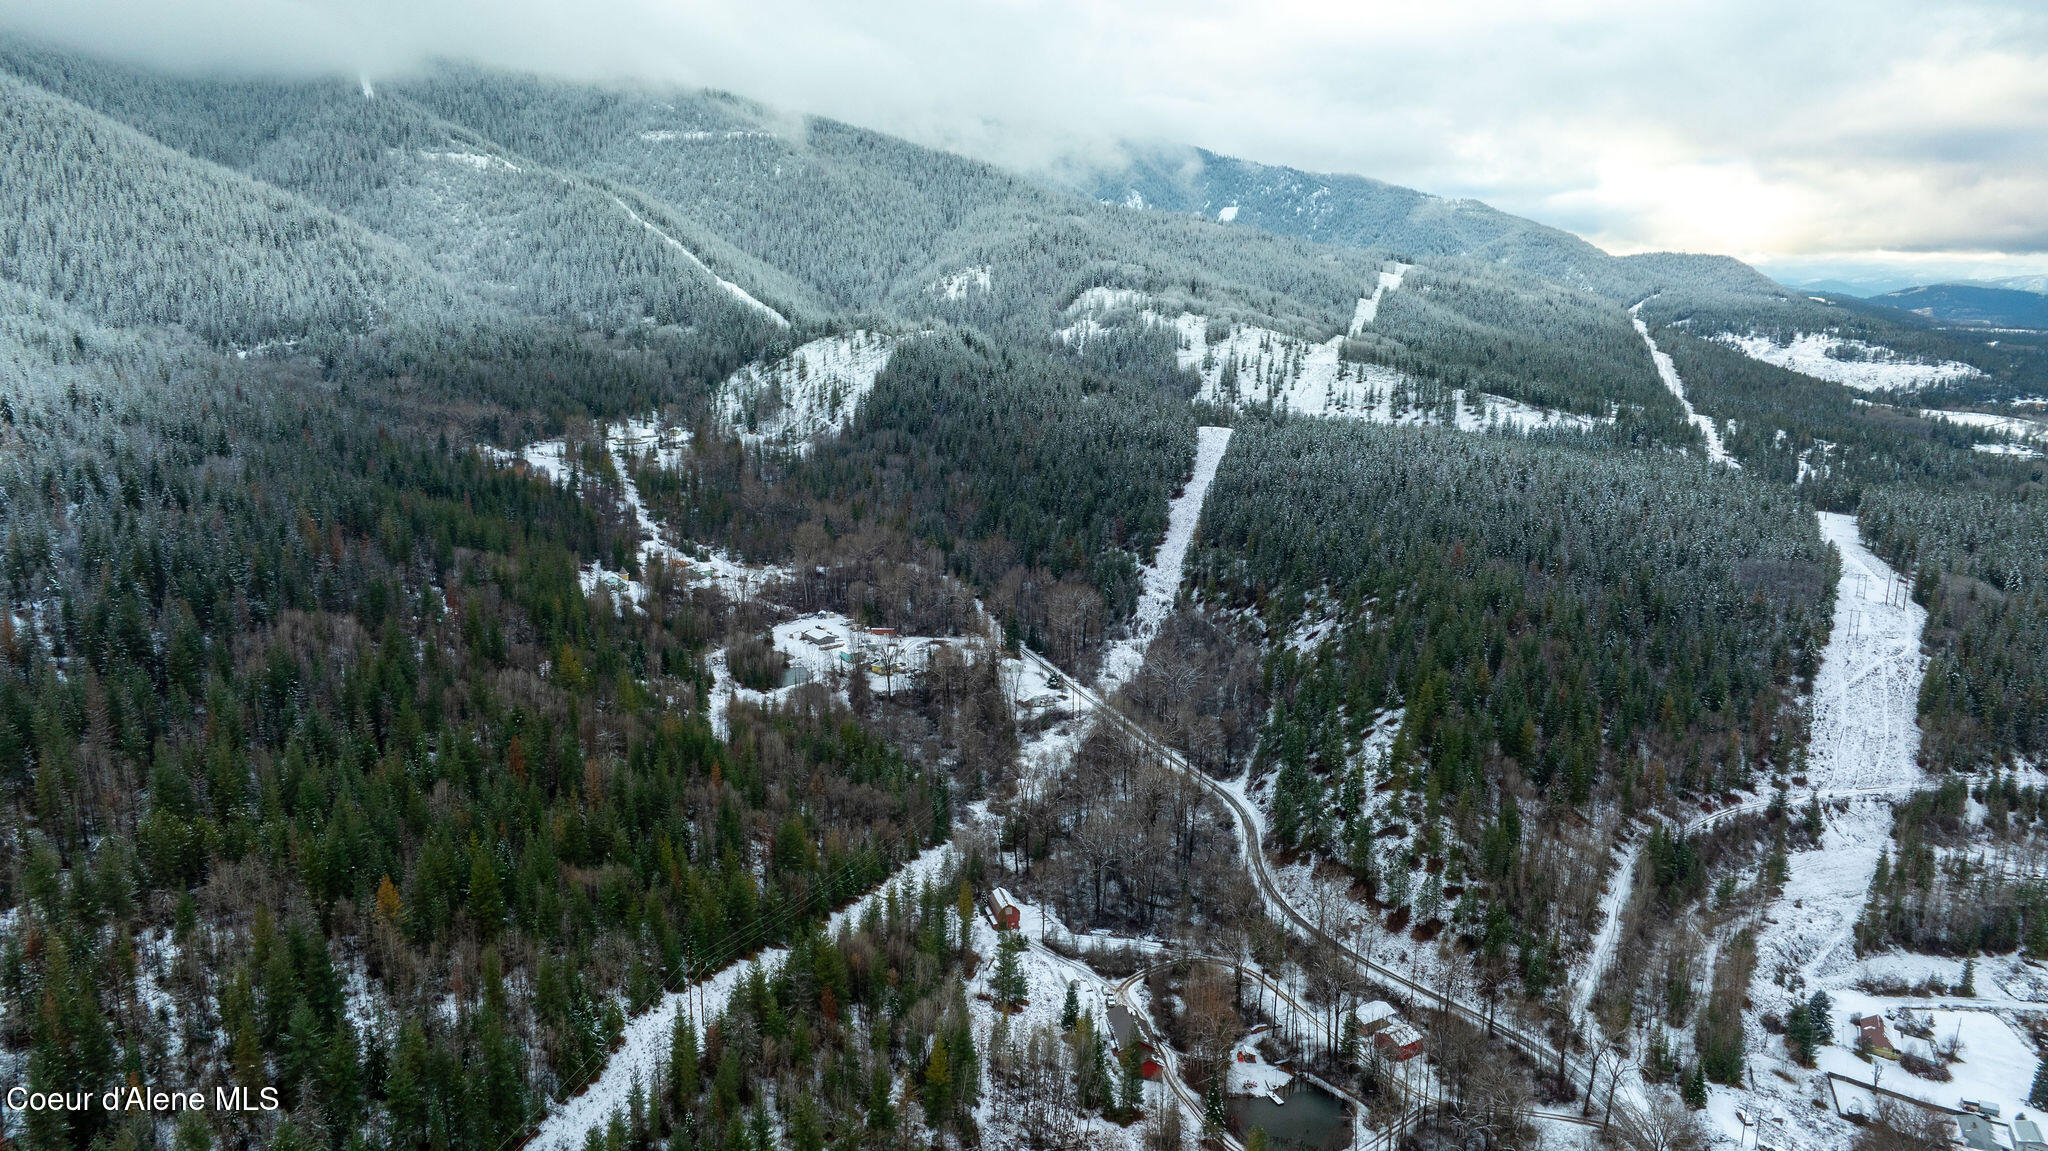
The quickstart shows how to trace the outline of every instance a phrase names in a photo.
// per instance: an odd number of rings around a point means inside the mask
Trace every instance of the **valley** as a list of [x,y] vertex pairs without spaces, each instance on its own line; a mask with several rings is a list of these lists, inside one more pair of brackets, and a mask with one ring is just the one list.
[[715,90],[566,80],[445,61],[393,76],[191,74],[8,36],[0,58],[0,584],[0,1077],[43,1091],[101,1092],[122,1084],[278,1093],[276,1111],[162,1113],[0,1107],[0,1141],[20,1148],[545,1151],[1484,1149],[1889,1151],[2046,1107],[2048,1022],[2048,476],[2038,404],[2048,379],[2029,342],[1780,286],[1733,259],[1675,252],[1624,256],[1478,202],[1171,146],[1123,146],[1100,168],[1014,169]]

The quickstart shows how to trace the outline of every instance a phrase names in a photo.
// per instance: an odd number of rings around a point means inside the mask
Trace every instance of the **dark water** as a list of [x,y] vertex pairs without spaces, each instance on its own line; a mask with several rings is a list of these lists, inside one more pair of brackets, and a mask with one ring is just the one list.
[[1352,1126],[1346,1103],[1319,1087],[1297,1078],[1283,1094],[1285,1105],[1277,1105],[1264,1096],[1231,1096],[1225,1101],[1232,1131],[1242,1140],[1253,1126],[1264,1129],[1272,1151],[1339,1151],[1350,1146]]

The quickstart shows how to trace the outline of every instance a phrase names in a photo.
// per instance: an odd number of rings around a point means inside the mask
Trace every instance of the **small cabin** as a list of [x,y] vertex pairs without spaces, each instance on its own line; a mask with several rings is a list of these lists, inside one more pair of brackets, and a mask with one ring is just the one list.
[[1356,1008],[1354,1013],[1357,1023],[1357,1030],[1360,1035],[1369,1035],[1379,1031],[1400,1020],[1398,1014],[1391,1004],[1381,1000],[1376,1000]]
[[1397,1020],[1374,1032],[1372,1038],[1374,1045],[1389,1059],[1395,1062],[1404,1062],[1424,1052],[1424,1039],[1420,1032],[1405,1022]]
[[1893,1049],[1885,1029],[1884,1020],[1881,1014],[1872,1013],[1866,1015],[1851,1017],[1851,1025],[1857,1028],[1860,1041],[1863,1045],[1873,1051],[1887,1051]]
[[814,646],[823,647],[829,642],[836,641],[836,637],[834,633],[827,629],[820,627],[805,630],[799,635],[801,640]]
[[1979,1114],[1966,1112],[1955,1117],[1958,1143],[1972,1151],[2007,1151],[1995,1124]]
[[997,888],[992,890],[988,898],[988,909],[994,923],[999,930],[1017,930],[1020,925],[1021,911],[1005,889]]

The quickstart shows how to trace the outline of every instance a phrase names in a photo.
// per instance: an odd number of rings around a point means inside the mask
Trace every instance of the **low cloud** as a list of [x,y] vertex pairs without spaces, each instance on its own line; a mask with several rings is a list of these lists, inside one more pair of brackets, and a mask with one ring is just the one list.
[[1786,3],[1777,0],[1380,3],[1031,0],[863,5],[797,0],[712,4],[689,0],[446,0],[437,4],[381,0],[0,0],[0,25],[172,69],[399,75],[442,56],[590,81],[641,81],[718,87],[1024,167],[1111,154],[1118,138],[1173,139],[1276,164],[1365,174],[1447,195],[1470,196],[1577,231],[1614,250],[1705,249],[1784,263],[1900,251],[2039,264],[2048,240],[2048,13],[2032,2],[1927,5],[1922,0]]

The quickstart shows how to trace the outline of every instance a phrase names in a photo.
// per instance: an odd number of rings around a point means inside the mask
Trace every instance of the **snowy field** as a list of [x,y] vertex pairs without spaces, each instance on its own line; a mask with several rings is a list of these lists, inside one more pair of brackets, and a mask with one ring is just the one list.
[[1924,662],[1919,646],[1926,611],[1910,600],[1904,580],[1862,546],[1853,518],[1835,513],[1820,513],[1823,535],[1838,548],[1844,562],[1830,637],[1814,685],[1807,775],[1812,789],[1826,796],[1846,796],[1844,808],[1830,811],[1821,849],[1794,855],[1788,881],[1759,938],[1757,973],[1751,996],[1764,1009],[1789,1007],[1791,997],[1842,976],[1854,963],[1852,928],[1862,909],[1878,858],[1890,841],[1891,799],[1919,784],[1917,703]]
[[[1732,1144],[1746,1137],[1734,1114],[1739,1109],[1765,1124],[1780,1151],[1842,1147],[1852,1128],[1810,1101],[1824,1096],[1824,1074],[1790,1064],[1781,1038],[1766,1033],[1756,1019],[1764,1012],[1785,1013],[1794,1002],[1824,988],[1835,998],[1837,1022],[1845,1026],[1858,968],[1852,936],[1879,859],[1890,843],[1892,798],[1919,786],[1917,702],[1924,664],[1919,643],[1927,613],[1910,600],[1904,580],[1864,547],[1852,517],[1820,512],[1821,533],[1839,550],[1843,563],[1830,638],[1814,683],[1807,775],[1814,792],[1846,798],[1828,804],[1821,848],[1792,855],[1788,881],[1760,924],[1746,1040],[1754,1065],[1747,1092],[1714,1087],[1709,1114],[1720,1138]],[[1837,1047],[1830,1049],[1860,1067],[1867,1081],[1869,1067]]]
[[[1969,364],[1953,361],[1926,364],[1905,358],[1885,347],[1819,333],[1801,333],[1787,345],[1765,336],[1726,333],[1713,338],[1754,359],[1860,390],[1918,389],[1949,381],[1980,377],[1984,374]],[[1869,358],[1865,360],[1840,360],[1826,354],[1832,349],[1844,349]]]
[[898,343],[894,337],[859,329],[851,333],[809,341],[774,363],[747,365],[721,383],[713,399],[713,413],[724,427],[737,431],[750,446],[768,445],[805,451],[813,437],[834,435],[848,424]]
[[1197,526],[1209,486],[1226,451],[1233,430],[1226,427],[1198,427],[1197,452],[1192,474],[1181,494],[1170,503],[1168,528],[1152,564],[1142,572],[1142,594],[1124,634],[1105,649],[1097,690],[1108,696],[1137,675],[1142,666],[1145,650],[1173,607],[1182,579],[1185,558]]

